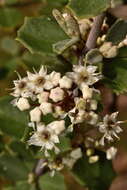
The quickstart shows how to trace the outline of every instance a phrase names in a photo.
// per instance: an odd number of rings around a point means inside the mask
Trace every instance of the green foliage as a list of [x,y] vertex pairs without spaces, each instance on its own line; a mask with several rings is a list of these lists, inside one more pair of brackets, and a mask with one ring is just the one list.
[[19,10],[12,8],[0,8],[0,27],[15,27],[20,24],[21,24],[23,17],[23,16]]
[[68,0],[54,0],[56,1],[52,0],[42,0],[42,3],[44,3],[44,8],[42,8],[41,13],[41,14],[49,16],[49,15],[52,16],[52,10],[55,8],[60,9],[64,8],[64,7],[68,2]]
[[117,20],[112,26],[108,32],[106,39],[107,41],[111,41],[113,44],[117,44],[121,42],[126,36],[127,34],[127,22],[124,20]]
[[0,44],[2,49],[6,52],[12,55],[17,55],[19,52],[20,48],[18,43],[12,38],[8,36],[7,36],[3,38],[2,39]]
[[69,5],[68,3],[68,8],[75,13],[78,17],[83,18],[89,18],[97,15],[101,13],[106,10],[109,6],[110,0],[102,0],[104,1],[100,0],[70,0]]
[[19,180],[23,180],[27,179],[28,171],[29,171],[25,164],[26,163],[24,163],[18,158],[14,156],[11,156],[7,154],[4,154],[0,156],[0,165],[1,171],[0,175],[4,176],[9,179],[15,181]]
[[17,40],[24,44],[32,53],[53,53],[52,50],[52,45],[57,42],[63,40],[64,40],[68,37],[66,35],[59,26],[52,18],[46,17],[41,17],[37,18],[26,18],[24,24],[20,29],[18,32],[18,35]]
[[14,107],[12,106],[10,102],[11,102],[12,98],[11,98],[7,96],[8,97],[1,97],[0,100],[0,124],[1,122],[0,128],[2,131],[17,138],[21,138],[22,136],[27,123],[27,120],[26,115],[27,114],[23,113]]
[[39,183],[40,181],[40,187],[41,187],[45,190],[60,190],[58,189],[62,190],[66,190],[66,187],[64,181],[64,177],[60,174],[56,173],[54,177],[52,177],[48,174],[45,175],[41,177],[40,178]]
[[114,92],[118,94],[123,93],[127,91],[127,59],[121,58],[116,58],[109,60],[105,60],[103,70],[104,76],[106,77],[105,82]]
[[4,188],[3,190],[35,190],[35,188],[34,184],[28,184],[28,182],[26,181],[19,181],[21,182],[17,182],[15,186],[9,186]]
[[[72,172],[73,175],[81,185],[85,186],[89,188],[91,189],[89,190],[107,190],[115,175],[110,161],[105,160],[105,157],[104,159],[102,154],[99,161],[93,164],[91,164],[88,162],[88,158],[84,157],[79,160],[75,165]],[[108,175],[104,175],[107,174],[108,172]]]

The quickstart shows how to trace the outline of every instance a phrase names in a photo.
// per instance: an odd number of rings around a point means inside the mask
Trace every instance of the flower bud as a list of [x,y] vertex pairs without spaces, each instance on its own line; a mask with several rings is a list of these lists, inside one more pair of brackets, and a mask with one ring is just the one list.
[[89,163],[91,164],[95,163],[99,160],[99,156],[96,155],[94,156],[89,157]]
[[44,115],[49,114],[47,113],[52,113],[53,109],[52,111],[52,104],[47,102],[43,102],[40,106],[40,109]]
[[40,122],[41,120],[41,109],[40,111],[39,107],[35,107],[34,109],[30,111],[30,118],[31,122]]
[[92,98],[93,90],[92,88],[88,88],[90,87],[85,84],[84,83],[81,87],[81,89],[83,96],[84,99],[88,99]]
[[60,101],[64,99],[64,91],[59,87],[55,87],[57,88],[52,89],[49,97],[51,99],[55,102],[56,102]]
[[72,87],[72,80],[66,76],[63,76],[60,80],[59,82],[60,86],[60,88],[67,88],[68,89]]
[[22,111],[26,110],[30,108],[30,105],[27,99],[25,98],[20,98],[16,104],[18,108]]
[[61,132],[65,130],[65,121],[63,120],[59,121],[55,121],[49,124],[48,127],[54,130],[57,135],[61,133]]
[[41,105],[42,102],[47,102],[48,101],[49,93],[50,92],[43,91],[43,92],[37,95],[38,101]]

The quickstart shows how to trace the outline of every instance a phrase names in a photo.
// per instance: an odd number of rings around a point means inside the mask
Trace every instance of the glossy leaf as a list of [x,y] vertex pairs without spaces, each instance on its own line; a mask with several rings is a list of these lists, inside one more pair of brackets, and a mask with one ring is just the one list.
[[[73,169],[72,173],[75,178],[80,184],[87,187],[91,190],[107,190],[115,175],[110,161],[105,160],[105,155],[104,158],[101,154],[100,160],[98,162],[91,164],[88,162],[88,158],[84,157],[79,160],[78,160]],[[108,175],[105,174],[109,173],[108,174]]]
[[64,178],[61,174],[56,173],[54,177],[52,177],[48,174],[45,175],[41,177],[40,178],[39,183],[40,181],[40,188],[43,188],[45,190],[60,190],[58,189],[63,190],[67,190],[65,185]]
[[68,8],[72,10],[71,11],[79,17],[84,18],[89,18],[97,15],[101,13],[106,10],[109,6],[110,0],[102,0],[104,1],[100,0],[70,0],[69,5],[68,3]]
[[114,44],[118,44],[120,42],[126,37],[127,33],[127,21],[125,20],[117,20],[112,26],[108,32],[106,39],[106,41],[109,41],[113,43]]
[[105,82],[114,92],[118,94],[123,93],[127,91],[127,59],[121,58],[116,58],[111,60],[107,60],[104,62],[103,73],[105,77],[106,77]]
[[24,132],[24,130],[27,125],[27,117],[25,113],[20,111],[16,108],[12,106],[10,102],[11,102],[12,98],[7,96],[3,97],[1,97],[0,100],[0,129],[4,132],[8,134],[16,137],[17,138],[21,138]]
[[38,18],[26,18],[24,24],[20,29],[18,32],[18,35],[17,40],[24,44],[26,48],[27,48],[33,53],[52,53],[52,45],[57,42],[63,40],[64,40],[68,37],[66,35],[55,21],[54,19],[47,17],[40,17]]

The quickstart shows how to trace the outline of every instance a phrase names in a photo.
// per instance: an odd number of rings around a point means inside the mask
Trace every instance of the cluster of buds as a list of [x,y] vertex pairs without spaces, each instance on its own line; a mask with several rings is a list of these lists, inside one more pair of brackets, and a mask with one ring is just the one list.
[[[63,76],[58,72],[54,72],[48,73],[45,67],[43,65],[37,73],[34,69],[34,73],[27,71],[27,77],[22,78],[18,73],[19,79],[14,81],[14,85],[13,92],[10,94],[16,98],[12,102],[12,104],[22,111],[29,110],[29,120],[28,126],[33,128],[33,132],[28,142],[29,145],[39,146],[44,153],[47,160],[49,159],[48,165],[51,170],[58,170],[62,169],[65,165],[72,169],[74,164],[82,155],[82,143],[80,148],[72,148],[64,157],[59,157],[60,153],[60,149],[57,147],[60,142],[60,136],[65,136],[69,133],[73,133],[76,128],[83,128],[84,133],[90,129],[94,129],[98,131],[99,135],[99,139],[96,140],[99,146],[104,147],[106,141],[110,142],[114,142],[114,137],[118,138],[117,134],[122,131],[119,125],[120,123],[116,119],[118,112],[112,114],[111,116],[107,115],[104,118],[101,122],[98,112],[98,100],[96,99],[96,95],[100,95],[100,92],[94,88],[94,84],[100,80],[102,76],[98,71],[97,66],[93,66],[88,64],[83,66],[79,65],[74,65],[72,72],[68,72]],[[106,157],[109,159],[113,158],[117,150],[113,147],[110,147],[107,151],[108,156]],[[43,120],[43,117],[48,115],[52,116],[52,121],[45,124]],[[50,156],[52,150],[56,156],[56,158],[60,158],[51,161]],[[94,143],[94,148],[96,147],[94,138],[86,136],[84,142],[88,139],[92,139],[91,143]],[[92,164],[94,160],[98,161],[97,157],[92,155],[90,158]],[[69,124],[67,127],[65,122],[67,117],[69,120]],[[88,142],[86,148],[91,149]],[[56,160],[62,160],[59,162]]]

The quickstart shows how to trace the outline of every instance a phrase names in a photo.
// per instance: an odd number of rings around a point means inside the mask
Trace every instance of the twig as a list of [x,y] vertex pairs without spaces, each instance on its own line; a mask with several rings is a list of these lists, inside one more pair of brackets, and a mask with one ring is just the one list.
[[97,39],[99,36],[101,31],[101,27],[103,23],[103,21],[105,17],[105,13],[102,13],[102,14],[96,17],[95,17],[93,25],[88,37],[86,44],[86,48],[88,51],[96,47],[96,43]]
[[103,21],[105,17],[105,13],[102,13],[102,14],[95,17],[93,25],[88,37],[88,39],[87,39],[85,47],[83,49],[79,58],[79,64],[81,65],[85,64],[83,62],[84,55],[90,50],[95,48],[96,46],[97,39],[99,36],[101,31],[101,27],[103,23]]

